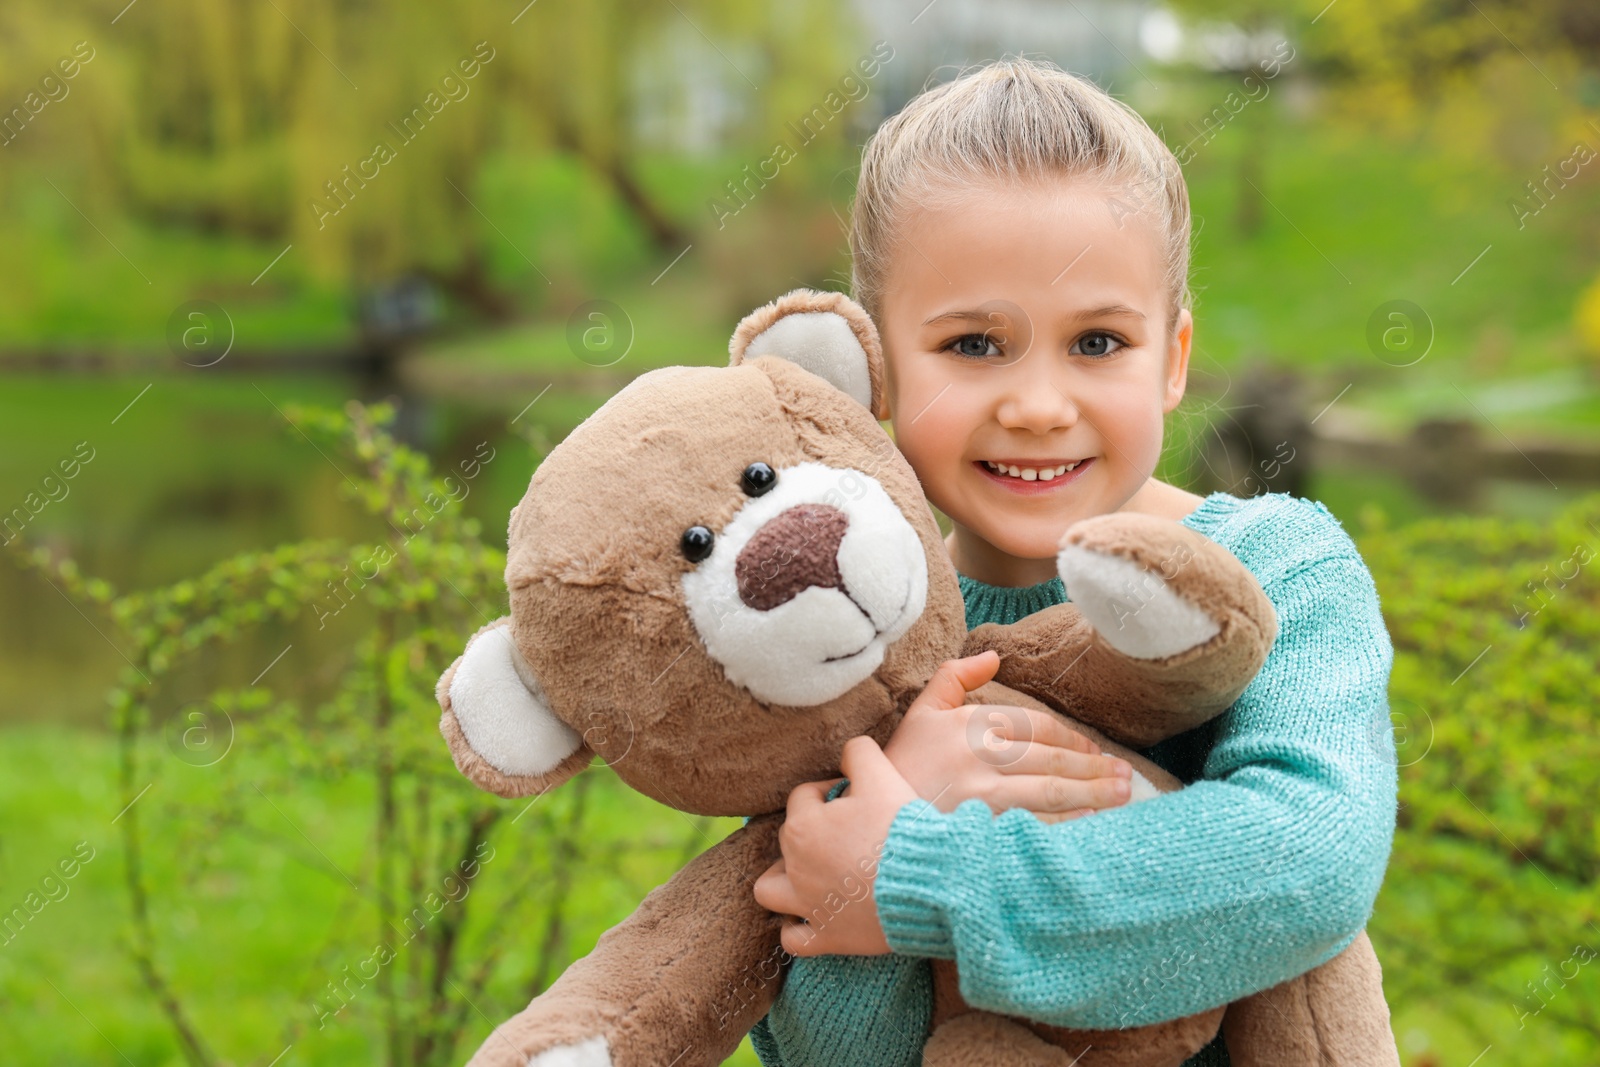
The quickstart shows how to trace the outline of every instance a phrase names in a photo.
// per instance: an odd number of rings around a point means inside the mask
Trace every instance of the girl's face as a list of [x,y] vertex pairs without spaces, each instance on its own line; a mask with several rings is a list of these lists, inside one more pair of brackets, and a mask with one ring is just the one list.
[[957,566],[982,558],[986,572],[1018,578],[1004,584],[1031,584],[1051,575],[1059,539],[1067,526],[1081,519],[1119,510],[1149,481],[1162,446],[1163,417],[1183,396],[1192,326],[1187,310],[1171,322],[1157,218],[1137,193],[1063,177],[1027,183],[985,182],[960,204],[908,209],[887,272],[878,323],[885,350],[889,407],[898,446],[917,473],[929,500],[956,524],[950,547]]

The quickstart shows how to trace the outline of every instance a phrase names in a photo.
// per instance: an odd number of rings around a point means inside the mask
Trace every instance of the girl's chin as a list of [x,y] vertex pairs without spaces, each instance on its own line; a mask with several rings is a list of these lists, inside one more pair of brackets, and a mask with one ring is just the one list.
[[1012,526],[1003,530],[978,528],[973,531],[994,548],[1008,556],[1020,559],[1051,561],[1053,574],[1053,563],[1059,551],[1059,543],[1067,524],[1057,526],[1040,524],[1035,527],[1022,529]]

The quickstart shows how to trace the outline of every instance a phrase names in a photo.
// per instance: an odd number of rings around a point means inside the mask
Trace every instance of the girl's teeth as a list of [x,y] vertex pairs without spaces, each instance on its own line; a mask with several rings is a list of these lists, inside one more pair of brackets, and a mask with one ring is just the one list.
[[985,465],[992,471],[1027,481],[1044,480],[1048,481],[1072,470],[1077,466],[1077,462],[1043,469],[1000,465],[991,461],[985,461]]

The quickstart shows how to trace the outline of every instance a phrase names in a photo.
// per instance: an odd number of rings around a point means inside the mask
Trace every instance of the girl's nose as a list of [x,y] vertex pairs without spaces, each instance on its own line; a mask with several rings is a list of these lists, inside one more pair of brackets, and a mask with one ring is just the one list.
[[[997,411],[997,421],[1007,428],[1025,429],[1039,434],[1073,426],[1079,419],[1078,407],[1046,373],[1013,373],[1003,387],[1005,391]],[[1023,360],[1005,371],[1020,371],[1027,360]]]

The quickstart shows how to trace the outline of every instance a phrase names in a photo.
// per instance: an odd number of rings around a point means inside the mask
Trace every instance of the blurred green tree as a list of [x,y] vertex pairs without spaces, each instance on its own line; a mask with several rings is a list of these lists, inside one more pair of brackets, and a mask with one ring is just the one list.
[[1533,178],[1552,150],[1570,148],[1577,139],[1597,143],[1591,121],[1600,97],[1594,92],[1600,60],[1600,20],[1589,0],[1487,0],[1442,4],[1426,0],[1342,0],[1326,6],[1322,0],[1296,0],[1309,67],[1333,90],[1340,107],[1368,127],[1424,139],[1445,158],[1497,161],[1509,172]]
[[[775,130],[848,71],[856,50],[841,0],[807,0],[787,5],[746,5],[727,0],[689,0],[665,5],[626,0],[570,5],[481,0],[393,7],[359,2],[180,0],[155,9],[105,0],[73,0],[8,6],[0,14],[0,108],[23,99],[74,42],[84,40],[97,55],[67,87],[71,95],[4,148],[8,173],[25,156],[50,163],[48,177],[66,189],[83,188],[93,203],[145,221],[293,242],[319,273],[362,287],[412,273],[427,274],[469,307],[494,316],[510,307],[487,269],[490,245],[503,240],[480,200],[478,176],[490,153],[567,154],[629,211],[657,252],[674,256],[709,217],[669,202],[646,173],[638,119],[662,89],[638,77],[644,54],[664,51],[668,74],[706,68],[716,73],[709,102],[729,117],[716,136],[766,151]],[[843,142],[838,128],[826,131],[828,143]],[[798,169],[823,167],[821,158],[803,161]]]

